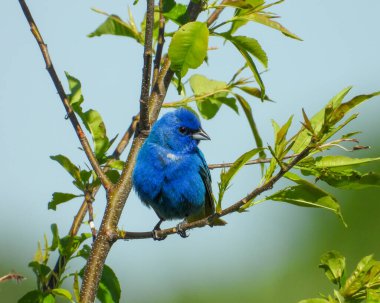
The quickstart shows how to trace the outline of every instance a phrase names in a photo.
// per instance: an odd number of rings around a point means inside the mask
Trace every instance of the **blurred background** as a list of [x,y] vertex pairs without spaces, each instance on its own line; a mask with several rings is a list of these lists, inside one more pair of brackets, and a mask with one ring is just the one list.
[[[175,236],[161,242],[142,240],[115,243],[107,262],[119,277],[122,289],[122,302],[293,302],[331,292],[331,286],[318,267],[320,254],[332,249],[338,250],[347,257],[348,269],[352,270],[361,257],[371,254],[380,259],[380,215],[379,189],[356,191],[337,191],[326,186],[339,199],[348,229],[330,212],[271,202],[264,203],[250,209],[248,213],[226,216],[229,225],[222,228],[194,230],[186,240]],[[34,275],[27,266],[45,233],[51,241],[50,224],[57,222],[62,236],[67,233],[81,200],[74,200],[52,211],[46,208],[53,192],[76,192],[69,175],[56,163],[49,159],[50,155],[63,154],[82,167],[86,165],[78,142],[47,72],[39,50],[17,1],[5,1],[0,11],[2,46],[0,50],[0,129],[2,172],[0,176],[0,277],[12,270],[27,276],[21,284],[10,282],[0,284],[0,302],[14,302],[35,286]],[[305,41],[300,42],[288,38],[276,31],[254,23],[238,34],[248,34],[258,39],[269,58],[269,71],[262,75],[268,94],[276,103],[262,103],[256,99],[250,99],[256,121],[265,144],[273,142],[270,118],[282,124],[294,113],[292,132],[298,130],[302,107],[311,116],[339,91],[349,85],[355,85],[350,96],[380,90],[380,18],[380,1],[337,0],[331,1],[314,0],[304,1],[289,0],[272,9],[282,17],[279,21]],[[48,47],[55,67],[66,88],[64,70],[81,80],[85,100],[84,107],[98,110],[103,116],[109,137],[123,133],[138,110],[143,48],[130,39],[110,36],[92,39],[85,37],[106,19],[90,10],[94,7],[127,19],[129,5],[138,24],[143,15],[144,0],[134,7],[131,1],[119,0],[53,1],[35,0],[27,2]],[[238,116],[228,108],[222,108],[216,118],[201,122],[213,141],[201,143],[201,147],[209,163],[230,162],[255,145],[244,115]],[[347,131],[364,131],[359,137],[361,145],[370,145],[372,149],[356,152],[362,157],[379,155],[380,98],[376,97],[358,108],[360,115]],[[209,66],[204,64],[196,73],[201,73],[212,79],[228,81],[243,62],[234,49],[218,40],[211,39],[209,45],[218,49],[209,53]],[[119,226],[133,232],[151,230],[157,220],[153,211],[142,206],[135,195],[131,195]],[[225,197],[225,205],[231,204],[252,190],[260,180],[260,167],[246,167],[239,173]],[[95,203],[95,224],[99,225],[105,202],[104,192],[100,192]],[[212,172],[215,193],[220,171],[216,170]],[[167,101],[179,100],[175,90],[169,92]],[[82,263],[70,265],[73,271]],[[88,233],[88,226],[83,226],[82,231]],[[379,171],[380,166],[367,168]],[[277,189],[286,183],[279,183]]]

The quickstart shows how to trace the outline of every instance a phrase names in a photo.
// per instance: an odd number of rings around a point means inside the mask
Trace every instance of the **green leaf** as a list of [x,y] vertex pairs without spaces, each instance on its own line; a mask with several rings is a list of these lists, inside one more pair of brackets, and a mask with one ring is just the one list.
[[260,87],[261,89],[261,95],[260,97],[262,101],[264,100],[265,96],[265,87],[260,75],[255,64],[252,59],[248,53],[243,47],[238,44],[237,44],[232,41],[233,45],[237,48],[242,55],[246,61],[248,66],[250,69],[256,81]]
[[243,109],[251,129],[256,145],[260,150],[259,154],[261,158],[265,158],[267,156],[266,155],[263,149],[263,144],[255,122],[253,116],[251,107],[247,101],[240,95],[236,94],[234,94]]
[[342,104],[341,104],[332,112],[331,117],[332,120],[331,123],[334,124],[341,120],[347,112],[354,108],[363,102],[380,95],[380,91],[371,94],[365,95],[360,95],[356,96],[350,100]]
[[231,180],[242,167],[253,157],[263,149],[259,148],[255,148],[245,153],[239,157],[227,171],[222,170],[220,177],[220,182],[218,183],[219,191],[219,195],[217,205],[217,211],[221,211],[221,205],[224,194],[226,190],[227,190]]
[[342,286],[344,282],[345,262],[345,257],[338,252],[336,251],[331,251],[322,255],[321,260],[321,264],[318,266],[321,268],[325,271],[325,274],[329,280],[340,287]]
[[105,265],[104,266],[100,282],[99,287],[97,294],[97,297],[101,303],[117,303],[120,301],[121,289],[119,282],[115,274],[109,266]]
[[314,163],[315,167],[320,168],[344,168],[358,166],[380,160],[380,157],[374,158],[351,158],[346,156],[342,156],[338,155],[340,156],[330,156],[318,157],[316,158]]
[[68,235],[60,239],[59,244],[59,250],[60,254],[66,257],[70,258],[79,248],[82,243],[86,240],[92,236],[91,233],[83,233],[79,236],[72,236]]
[[237,47],[244,50],[249,53],[262,63],[262,65],[266,68],[268,67],[268,58],[265,52],[257,40],[253,38],[245,36],[235,36],[223,35],[223,37],[230,41]]
[[292,122],[293,116],[291,116],[285,124],[280,128],[278,128],[277,132],[275,129],[275,153],[277,158],[281,160],[286,154],[287,150],[288,149],[285,149],[287,144],[286,137],[287,133]]
[[78,197],[78,195],[67,193],[56,192],[52,194],[52,199],[48,204],[48,209],[56,210],[57,205],[64,203]]
[[34,290],[27,293],[21,298],[18,301],[18,303],[43,303],[43,295],[41,291],[39,290]]
[[122,170],[125,164],[125,162],[121,160],[119,160],[111,159],[108,163],[107,165],[108,167],[116,169],[120,171]]
[[79,110],[81,113],[81,104],[83,103],[84,99],[81,89],[81,85],[80,81],[76,78],[72,76],[67,72],[65,72],[68,81],[69,87],[71,94],[68,95],[68,96],[70,103],[71,107],[72,106],[74,111],[76,112]]
[[[354,115],[349,118],[341,125],[337,127],[333,126],[338,122],[352,109],[361,103],[371,98],[380,94],[380,92],[376,92],[368,95],[359,95],[347,102],[341,103],[352,87],[347,87],[340,92],[329,101],[325,107],[311,118],[310,122],[315,133],[321,138],[320,142],[321,144],[358,116]],[[311,135],[306,129],[302,129],[295,137],[295,143],[292,148],[295,153],[302,151],[311,141]]]
[[94,144],[94,152],[98,160],[102,160],[103,156],[110,146],[111,144],[106,134],[106,130],[105,125],[100,114],[96,111],[91,109],[85,112],[84,113],[81,105],[84,99],[81,90],[81,84],[79,80],[70,75],[66,71],[66,76],[69,82],[69,86],[71,93],[69,96],[71,106],[72,106],[75,113],[78,114],[81,119],[87,130],[91,133]]
[[198,74],[195,74],[191,76],[189,80],[190,86],[195,95],[198,96],[206,95],[211,96],[217,93],[221,96],[225,96],[227,95],[229,90],[228,86],[226,82],[222,81],[211,80],[202,75]]
[[253,21],[264,25],[272,28],[281,32],[288,37],[302,41],[303,40],[296,35],[291,32],[279,23],[275,21],[272,20],[271,17],[265,14],[261,13],[253,12],[255,13],[250,13],[233,17],[231,21]]
[[81,185],[83,185],[82,182],[80,173],[80,169],[71,162],[66,156],[62,155],[56,155],[54,156],[50,156],[51,159],[58,162],[77,182],[80,189],[82,189]]
[[60,288],[56,288],[51,290],[54,295],[63,297],[71,301],[72,300],[72,296],[70,292],[66,289]]
[[372,254],[363,258],[358,264],[352,275],[347,279],[345,284],[340,293],[346,298],[355,296],[359,298],[364,299],[366,294],[366,290],[371,288],[375,289],[378,288],[378,284],[380,279],[380,262],[373,259]]
[[94,31],[87,36],[91,38],[104,35],[112,35],[129,37],[134,39],[141,44],[143,41],[142,36],[134,24],[133,19],[128,23],[123,21],[119,16],[115,15],[110,15],[104,12],[98,10],[94,10],[94,11],[109,17]]
[[[241,86],[235,86],[240,89],[246,93],[257,98],[261,99],[262,94],[261,90],[255,87]],[[266,95],[264,98],[264,100],[269,101],[273,101]]]
[[53,237],[52,242],[50,249],[51,251],[55,251],[59,245],[60,241],[58,228],[57,224],[51,224],[51,229]]
[[110,147],[110,143],[108,138],[106,134],[106,130],[105,125],[100,115],[97,111],[91,109],[83,113],[82,117],[84,121],[86,127],[90,132],[92,136],[94,144],[94,152],[98,159],[102,157],[108,149]]
[[180,73],[182,77],[186,74],[189,68],[195,69],[201,65],[205,58],[207,53],[209,32],[206,24],[201,22],[195,21],[197,22],[190,22],[181,27],[173,36],[168,51],[168,55],[171,61],[171,69],[176,72]]
[[285,188],[266,198],[266,200],[271,200],[280,202],[284,202],[299,206],[308,207],[313,207],[326,209],[331,211],[338,215],[342,221],[344,225],[346,225],[341,214],[340,207],[337,201],[333,196],[311,183],[290,172],[289,172],[285,174],[285,177],[298,184],[295,186],[290,186]]
[[380,174],[372,172],[366,173],[362,173],[358,171],[354,170],[346,170],[341,172],[337,172],[329,170],[318,174],[319,175],[319,179],[334,187],[344,189],[352,189],[356,190],[363,189],[370,187],[380,187]]
[[164,17],[174,22],[179,25],[182,25],[188,22],[189,20],[187,13],[187,6],[183,4],[178,4],[173,0],[165,0],[163,3],[163,13]]
[[231,108],[238,113],[238,109],[234,98],[227,98],[228,93],[230,89],[226,82],[221,81],[211,80],[202,75],[196,74],[191,76],[189,81],[192,90],[197,98],[196,104],[199,111],[203,118],[210,119],[214,117],[223,103]]
[[56,302],[55,298],[52,294],[48,294],[48,295],[44,297],[42,302],[45,303],[54,303]]

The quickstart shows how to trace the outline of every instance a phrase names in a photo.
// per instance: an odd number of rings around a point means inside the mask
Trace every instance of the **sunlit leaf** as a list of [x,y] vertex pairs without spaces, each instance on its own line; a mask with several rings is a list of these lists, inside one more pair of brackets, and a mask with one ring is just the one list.
[[338,252],[336,251],[331,251],[322,255],[321,260],[321,264],[318,266],[321,268],[325,271],[325,274],[329,280],[340,287],[344,283],[345,261],[345,257]]
[[325,299],[319,298],[313,298],[311,299],[307,299],[299,301],[298,303],[329,303],[331,302]]
[[94,143],[94,150],[95,154],[99,159],[107,151],[110,145],[109,139],[106,134],[106,130],[105,125],[100,115],[97,111],[90,109],[83,114],[83,118],[86,126],[92,135]]
[[142,43],[143,39],[141,34],[136,27],[133,20],[130,22],[124,22],[119,16],[115,15],[110,15],[104,12],[98,10],[94,10],[94,11],[107,16],[108,18],[94,31],[89,34],[88,37],[95,37],[105,35],[112,35],[129,37],[135,39],[137,42]]
[[77,186],[81,189],[83,188],[83,186],[80,173],[80,169],[71,162],[66,156],[62,155],[57,155],[53,156],[50,156],[51,159],[58,162],[74,179],[74,180],[78,182],[74,183]]
[[54,295],[63,297],[71,301],[72,300],[72,296],[70,292],[70,291],[67,290],[62,288],[55,288],[51,290]]
[[265,52],[257,40],[253,38],[245,36],[235,36],[223,35],[223,37],[235,44],[235,45],[249,53],[262,63],[262,65],[266,68],[268,67],[268,58]]
[[260,13],[255,12],[253,13],[248,13],[244,15],[235,16],[232,20],[253,21],[259,23],[277,30],[281,32],[285,35],[294,39],[300,40],[302,41],[303,40],[296,35],[291,32],[279,23],[271,19],[268,15]]
[[343,223],[345,224],[340,210],[340,207],[336,199],[330,194],[321,189],[315,185],[307,181],[292,173],[289,172],[285,174],[285,177],[298,184],[295,186],[289,186],[285,188],[266,198],[267,200],[271,200],[280,202],[284,202],[292,204],[299,206],[308,207],[312,207],[321,208],[329,210],[333,212],[340,217]]
[[221,205],[224,194],[228,187],[232,179],[236,174],[245,164],[248,161],[258,153],[262,150],[259,148],[255,148],[245,153],[239,157],[227,171],[222,171],[220,177],[220,182],[218,183],[219,189],[219,195],[217,205],[217,211],[221,211]]
[[171,69],[176,72],[179,72],[183,76],[186,74],[189,68],[196,68],[200,66],[205,58],[207,53],[209,32],[206,24],[201,22],[190,22],[181,27],[174,35],[169,46],[168,53],[171,63]]

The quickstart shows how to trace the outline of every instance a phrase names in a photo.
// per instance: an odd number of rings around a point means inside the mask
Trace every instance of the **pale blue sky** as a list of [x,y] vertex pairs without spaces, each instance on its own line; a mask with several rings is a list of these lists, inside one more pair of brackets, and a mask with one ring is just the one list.
[[[2,166],[0,204],[0,230],[6,231],[12,228],[13,237],[0,235],[0,247],[5,247],[13,253],[9,258],[26,265],[34,253],[37,243],[49,229],[51,223],[57,222],[62,234],[67,232],[80,201],[73,201],[55,211],[46,210],[53,191],[76,192],[68,174],[48,157],[59,153],[66,155],[83,167],[84,154],[78,149],[79,143],[68,120],[64,120],[65,112],[46,70],[39,50],[17,1],[7,1],[0,12],[2,45],[0,52],[0,130]],[[259,41],[269,57],[269,71],[263,75],[268,94],[276,103],[261,103],[257,100],[251,100],[257,124],[265,142],[272,143],[271,117],[282,124],[292,113],[297,128],[302,106],[311,115],[318,110],[337,92],[348,85],[354,85],[353,94],[369,93],[380,89],[380,17],[380,1],[370,0],[357,1],[349,0],[317,1],[289,0],[272,10],[282,16],[280,22],[302,38],[303,42],[290,39],[273,30],[252,24],[240,34],[252,35]],[[137,303],[150,298],[150,293],[142,291],[139,286],[144,279],[144,286],[157,294],[166,293],[172,287],[199,280],[197,275],[200,270],[206,281],[221,278],[221,285],[239,276],[244,268],[253,268],[262,275],[268,275],[281,265],[281,259],[292,253],[289,245],[300,243],[300,229],[307,231],[311,228],[304,224],[315,214],[311,211],[286,205],[266,203],[242,215],[235,214],[226,218],[229,223],[224,229],[207,229],[192,231],[188,240],[172,237],[159,243],[146,240],[115,244],[108,261],[120,277],[125,297]],[[89,10],[93,6],[126,19],[128,5],[132,7],[132,1],[49,1],[28,1],[30,9],[48,46],[54,65],[66,88],[64,70],[81,80],[85,99],[84,108],[94,108],[102,114],[110,137],[124,132],[132,117],[138,110],[139,85],[141,78],[142,48],[129,39],[118,37],[87,38],[86,35],[96,28],[105,18]],[[201,143],[201,147],[209,163],[231,161],[245,151],[253,147],[253,141],[243,114],[240,118],[229,109],[222,109],[216,119],[201,122],[213,141]],[[236,68],[242,66],[242,60],[232,48],[212,38],[209,46],[219,46],[218,50],[210,52],[209,67],[203,65],[198,72],[217,80],[229,80]],[[119,226],[131,230],[150,230],[157,221],[153,211],[142,206],[136,197],[131,195]],[[225,199],[232,202],[249,192],[259,181],[258,168],[246,168],[236,179]],[[379,128],[380,98],[376,98],[360,108],[361,117],[354,127],[367,132]],[[100,192],[95,204],[96,222],[98,226],[104,206],[104,194]],[[168,101],[178,99],[174,90],[168,94]],[[379,142],[364,142],[367,137],[363,134],[364,145],[379,146]],[[138,21],[143,4],[141,0],[135,16]],[[215,191],[219,171],[214,171],[213,176]],[[253,282],[258,278],[252,273],[246,273]],[[272,263],[269,267],[261,268],[269,259]],[[15,269],[30,274],[24,267]],[[219,263],[228,262],[227,266],[220,268]]]

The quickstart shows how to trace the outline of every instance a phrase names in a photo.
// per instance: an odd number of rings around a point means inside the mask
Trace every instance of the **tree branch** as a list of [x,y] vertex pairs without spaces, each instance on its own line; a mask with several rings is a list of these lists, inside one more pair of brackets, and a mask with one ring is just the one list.
[[[210,27],[216,20],[224,9],[226,7],[220,7],[216,9],[215,9],[212,14],[211,14],[207,20],[207,26]],[[220,3],[223,4],[229,0],[224,0]]]
[[153,80],[152,82],[153,84],[152,89],[152,91],[155,83],[156,83],[159,72],[161,62],[163,47],[165,40],[164,36],[165,32],[165,18],[163,15],[163,0],[159,0],[159,28],[157,44],[155,57],[154,62]]
[[[308,147],[297,155],[293,155],[294,159],[285,167],[281,168],[279,172],[265,183],[258,187],[245,197],[218,213],[209,216],[203,219],[192,222],[191,223],[181,224],[181,228],[183,231],[196,228],[200,228],[208,225],[212,226],[212,222],[216,219],[227,215],[240,210],[241,207],[248,203],[267,190],[272,189],[275,183],[284,176],[284,174],[297,164],[301,160],[308,156],[312,148]],[[136,239],[140,239],[153,238],[153,235],[151,231],[145,232],[138,232],[118,231],[118,239],[127,240]],[[177,227],[171,227],[173,228],[164,229],[156,232],[157,237],[163,238],[169,235],[177,233]],[[262,160],[268,160],[266,159],[259,159]]]
[[44,41],[32,16],[29,9],[24,0],[19,0],[20,5],[27,20],[30,26],[31,31],[37,42],[39,46],[44,60],[46,64],[46,68],[53,82],[63,104],[67,113],[67,116],[70,120],[73,126],[78,138],[87,157],[93,169],[99,178],[106,191],[109,191],[112,186],[112,182],[108,178],[103,172],[93,152],[85,134],[71,106],[67,96],[55,70],[48,52],[47,46]]
[[147,0],[146,25],[145,31],[144,54],[144,61],[142,81],[141,87],[140,106],[140,121],[139,130],[144,133],[147,134],[150,128],[149,115],[149,105],[148,100],[149,96],[151,75],[152,63],[152,45],[153,37],[154,15],[154,0]]

